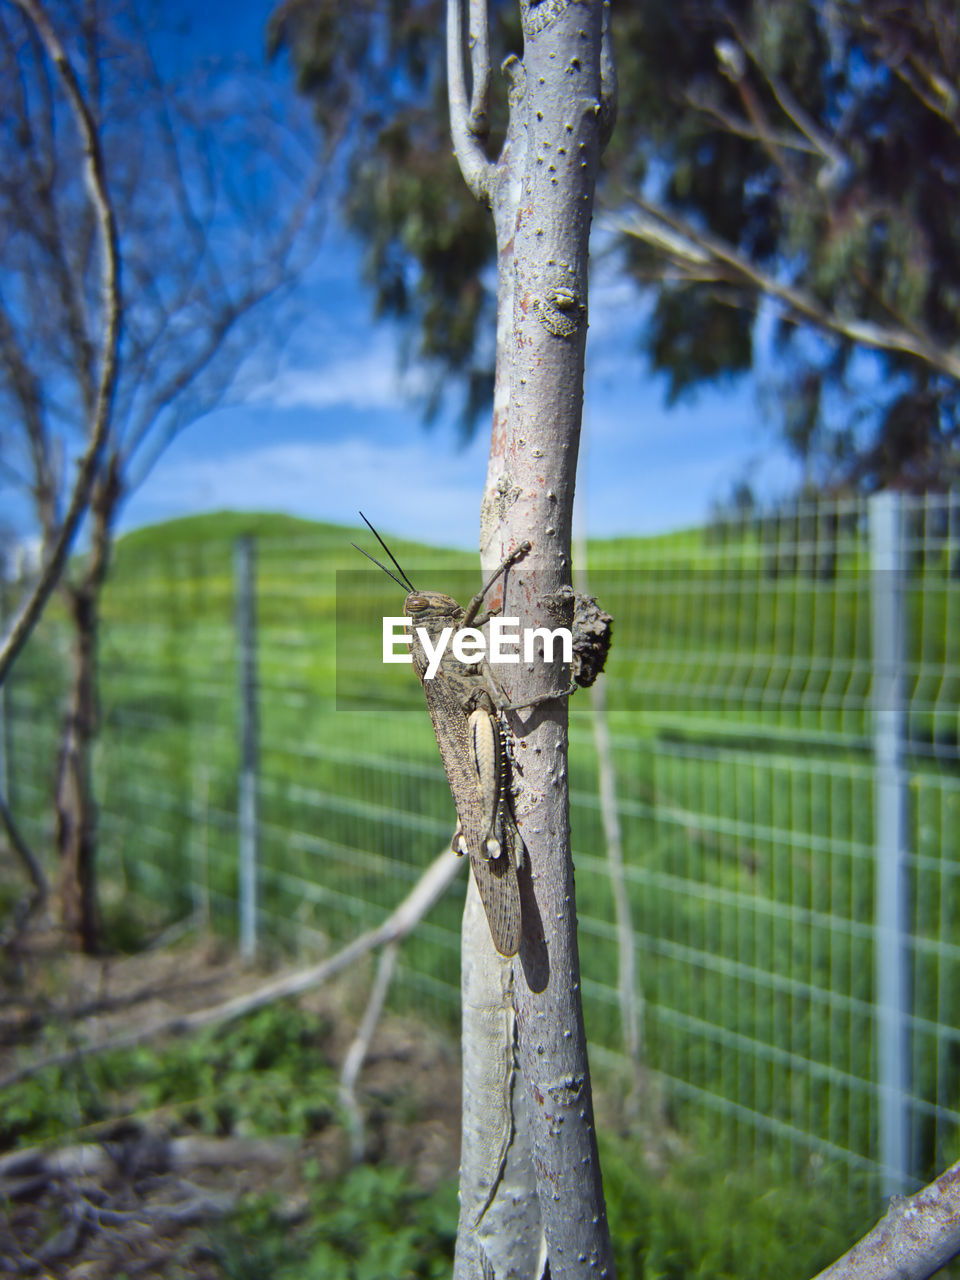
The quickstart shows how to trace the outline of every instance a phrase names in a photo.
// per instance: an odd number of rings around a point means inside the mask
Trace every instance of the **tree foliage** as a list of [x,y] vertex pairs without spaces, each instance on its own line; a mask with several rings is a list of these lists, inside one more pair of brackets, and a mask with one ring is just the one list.
[[[960,234],[955,214],[960,164],[960,19],[951,0],[886,0],[867,6],[847,0],[675,0],[630,0],[614,13],[614,38],[621,85],[620,125],[604,162],[600,196],[620,239],[625,271],[652,297],[652,314],[638,322],[638,345],[675,399],[711,381],[757,370],[776,390],[769,399],[781,431],[815,487],[874,489],[890,484],[919,489],[945,485],[958,471]],[[485,271],[494,250],[482,218],[461,190],[440,126],[442,14],[438,0],[406,6],[376,2],[348,16],[334,0],[289,0],[276,19],[275,37],[290,47],[323,124],[345,99],[364,102],[361,123],[350,132],[344,168],[350,223],[364,241],[379,308],[408,317],[418,353],[434,360],[440,373],[467,379],[469,411],[479,408],[492,357]],[[492,22],[501,53],[518,48],[512,5],[500,5]]]
[[[493,385],[495,302],[489,273],[496,253],[490,217],[464,185],[450,144],[444,72],[444,6],[441,0],[375,3],[359,9],[341,0],[291,0],[276,12],[271,29],[272,46],[289,48],[297,68],[299,89],[311,98],[322,134],[332,137],[349,117],[342,149],[342,216],[364,245],[366,280],[373,288],[377,313],[403,319],[408,336],[406,356],[425,360],[434,375],[426,406],[428,417],[438,410],[452,374],[461,390],[460,408],[467,429],[490,403]],[[502,1],[491,6],[491,46],[501,58],[521,47],[517,6]],[[488,154],[496,155],[502,142],[507,117],[502,99],[494,108]]]

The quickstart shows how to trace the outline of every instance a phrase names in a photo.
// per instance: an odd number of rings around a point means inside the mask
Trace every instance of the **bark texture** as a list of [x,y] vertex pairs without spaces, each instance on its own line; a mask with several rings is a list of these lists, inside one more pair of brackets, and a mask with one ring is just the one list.
[[924,1280],[938,1271],[960,1253],[960,1161],[949,1168],[933,1182],[911,1197],[895,1197],[887,1214],[856,1246],[820,1274],[815,1280]]
[[[464,176],[474,193],[491,203],[498,240],[498,351],[492,443],[482,516],[481,549],[484,572],[493,571],[506,553],[526,538],[534,545],[530,556],[512,570],[505,586],[504,615],[520,617],[521,627],[570,625],[569,604],[561,589],[570,586],[572,512],[582,410],[589,235],[599,154],[612,126],[615,86],[605,39],[605,8],[596,0],[547,0],[522,4],[524,58],[508,60],[511,123],[499,161],[487,161],[482,147],[485,112],[475,90],[485,84],[482,54],[486,16],[479,4],[471,4],[469,42],[473,58],[474,101],[466,98],[461,5],[451,0],[448,18],[452,136]],[[559,697],[534,710],[509,715],[522,789],[515,808],[529,856],[521,873],[522,942],[512,975],[512,996],[491,972],[483,999],[477,985],[464,1003],[465,1082],[477,1063],[465,1061],[485,1043],[486,1071],[495,1076],[507,1052],[521,1075],[507,1098],[515,1147],[528,1143],[551,1279],[614,1275],[597,1151],[581,1001],[573,869],[570,855],[566,699]],[[512,1253],[507,1244],[456,1271],[456,1277],[540,1277],[543,1261]],[[520,667],[509,697],[516,702],[566,689],[568,672],[559,664]],[[497,1035],[472,1036],[468,1025],[476,1010],[498,1002],[513,1009]],[[477,966],[470,929],[464,928],[464,975]],[[470,1157],[469,1098],[465,1098],[464,1162]],[[472,1174],[461,1169],[462,1196]],[[486,1101],[488,1125],[496,1103]],[[512,1228],[504,1215],[500,1235]],[[497,1208],[496,1188],[487,1214]]]
[[500,956],[494,948],[476,885],[470,876],[463,925],[464,946],[461,983],[463,1010],[463,1137],[461,1151],[460,1216],[454,1276],[542,1276],[546,1255],[529,1131],[529,1109],[516,1066],[516,1019],[512,1000],[513,962]]

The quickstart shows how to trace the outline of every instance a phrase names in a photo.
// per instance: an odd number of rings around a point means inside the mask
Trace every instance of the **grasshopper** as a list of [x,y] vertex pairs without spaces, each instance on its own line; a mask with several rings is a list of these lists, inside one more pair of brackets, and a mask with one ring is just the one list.
[[[497,712],[532,705],[507,703],[484,661],[461,663],[449,649],[445,650],[435,679],[425,680],[428,658],[415,630],[411,647],[413,662],[422,686],[460,823],[451,843],[456,852],[468,854],[496,949],[504,957],[514,956],[519,949],[521,918],[517,871],[526,852],[511,809],[509,763],[502,726]],[[352,544],[407,591],[403,613],[425,630],[434,646],[444,628],[480,627],[493,615],[480,613],[487,592],[507,570],[531,549],[526,541],[507,556],[498,569],[464,609],[455,599],[441,593],[417,590],[369,521],[360,513],[399,573],[399,577],[358,546]]]

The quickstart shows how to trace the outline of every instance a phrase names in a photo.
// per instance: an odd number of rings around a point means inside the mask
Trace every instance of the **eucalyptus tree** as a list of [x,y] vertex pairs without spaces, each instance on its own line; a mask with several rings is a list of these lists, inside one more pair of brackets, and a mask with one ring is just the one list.
[[[960,164],[960,25],[952,0],[826,4],[818,0],[676,0],[629,0],[617,8],[613,34],[620,75],[620,125],[600,167],[599,208],[637,290],[637,380],[658,371],[668,399],[758,371],[772,392],[760,402],[816,487],[943,486],[957,472],[959,237],[954,213]],[[407,5],[373,4],[356,13],[344,0],[286,0],[274,29],[289,45],[323,127],[335,127],[344,101],[359,106],[348,138],[346,216],[367,247],[367,266],[379,308],[409,320],[410,347],[435,367],[437,396],[462,386],[466,420],[473,420],[493,387],[493,306],[484,282],[495,257],[493,238],[465,197],[439,135],[442,0]],[[501,58],[521,49],[515,4],[491,0],[491,46]],[[492,134],[501,137],[506,114],[493,107]]]
[[[172,439],[217,402],[264,335],[257,325],[265,302],[282,298],[316,249],[320,166],[313,137],[297,131],[292,103],[280,112],[270,79],[227,61],[189,71],[156,53],[148,23],[137,5],[58,6],[52,18],[39,0],[0,3],[0,144],[3,150],[0,210],[0,392],[3,483],[20,489],[32,507],[42,546],[40,577],[17,612],[0,654],[0,677],[21,650],[49,592],[58,581],[71,629],[67,703],[61,736],[54,795],[61,917],[68,936],[88,952],[99,943],[96,878],[97,825],[90,755],[99,729],[98,641],[101,606],[118,513]],[[88,507],[87,547],[61,576],[74,535]],[[23,844],[8,820],[11,844]]]

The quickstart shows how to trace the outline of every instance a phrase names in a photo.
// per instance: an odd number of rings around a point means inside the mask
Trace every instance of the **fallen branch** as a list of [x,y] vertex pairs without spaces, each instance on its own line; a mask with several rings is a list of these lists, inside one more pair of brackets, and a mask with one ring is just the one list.
[[35,1194],[54,1182],[80,1182],[90,1179],[102,1180],[119,1172],[129,1179],[151,1174],[174,1172],[205,1166],[220,1167],[228,1166],[252,1167],[267,1163],[282,1164],[289,1160],[299,1141],[294,1135],[269,1138],[213,1138],[197,1135],[174,1138],[138,1124],[127,1127],[119,1138],[98,1143],[78,1144],[56,1149],[36,1147],[13,1152],[0,1158],[0,1196],[12,1197]]
[[925,1280],[960,1253],[960,1162],[956,1162],[933,1182],[911,1197],[894,1199],[887,1213],[874,1229],[847,1253],[819,1274],[814,1280]]
[[166,1018],[97,1042],[81,1044],[15,1069],[0,1078],[1,1091],[48,1068],[69,1065],[89,1055],[135,1047],[160,1035],[181,1035],[243,1016],[278,1000],[301,993],[322,983],[351,964],[372,949],[405,937],[423,918],[465,863],[447,847],[427,868],[409,894],[381,924],[356,938],[339,952],[316,964],[269,981],[253,991],[208,1008]]
[[63,1207],[67,1220],[60,1231],[31,1255],[18,1250],[16,1274],[21,1275],[42,1271],[47,1276],[49,1265],[66,1259],[76,1253],[88,1236],[105,1234],[110,1228],[123,1229],[127,1240],[154,1236],[157,1232],[192,1225],[215,1216],[223,1216],[233,1211],[239,1200],[239,1195],[228,1192],[194,1189],[195,1195],[172,1203],[143,1204],[134,1209],[117,1210],[100,1206],[81,1196],[73,1198]]

